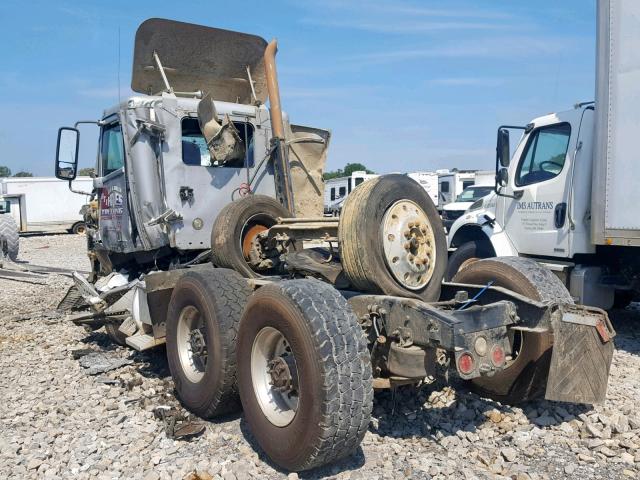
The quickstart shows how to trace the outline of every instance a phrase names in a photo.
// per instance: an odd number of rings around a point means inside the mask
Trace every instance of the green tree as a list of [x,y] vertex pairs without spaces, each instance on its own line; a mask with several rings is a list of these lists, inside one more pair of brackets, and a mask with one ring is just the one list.
[[328,171],[323,174],[323,178],[326,180],[328,179],[346,176],[350,176],[354,172],[359,171],[363,171],[369,174],[375,173],[374,171],[370,170],[364,165],[360,163],[349,163],[345,165],[344,169],[339,169],[332,171]]
[[20,171],[13,175],[15,177],[33,177],[33,174],[29,172],[24,171]]
[[86,168],[81,168],[78,173],[79,176],[95,176],[95,169],[92,167],[88,167]]
[[5,166],[0,166],[0,177],[10,177],[11,175],[11,170],[9,167]]

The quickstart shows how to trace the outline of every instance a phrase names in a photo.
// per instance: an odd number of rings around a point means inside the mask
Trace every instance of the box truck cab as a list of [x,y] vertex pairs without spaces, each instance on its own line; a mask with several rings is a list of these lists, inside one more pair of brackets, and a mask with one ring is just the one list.
[[493,194],[477,202],[451,226],[448,239],[451,255],[447,277],[451,278],[476,258],[515,255],[531,257],[553,269],[567,285],[574,298],[581,303],[606,308],[638,298],[640,293],[640,223],[636,208],[640,203],[640,163],[637,156],[637,133],[640,128],[640,97],[637,84],[640,80],[640,57],[637,53],[637,45],[640,41],[640,2],[625,0],[603,0],[598,3],[596,102],[579,104],[569,111],[542,116],[523,127],[503,126],[498,129],[495,190]]

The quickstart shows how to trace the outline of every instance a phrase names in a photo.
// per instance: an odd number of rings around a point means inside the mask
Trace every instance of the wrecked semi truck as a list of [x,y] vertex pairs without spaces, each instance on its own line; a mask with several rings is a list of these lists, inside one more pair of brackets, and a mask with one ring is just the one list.
[[[634,205],[640,203],[638,184],[640,170],[634,133],[640,122],[637,79],[640,71],[640,61],[636,55],[640,34],[640,2],[621,0],[600,0],[597,9],[596,101],[577,104],[572,110],[542,116],[521,127],[500,127],[498,131],[495,192],[474,204],[451,228],[448,239],[451,249],[447,277],[459,279],[456,275],[473,276],[474,259],[498,256],[524,256],[535,259],[554,271],[567,287],[577,302],[606,309],[616,306],[623,306],[640,297],[640,227]],[[510,133],[517,132],[521,141],[510,151]]]
[[[136,35],[132,88],[139,94],[106,111],[100,122],[101,137],[91,211],[87,212],[87,238],[92,270],[88,278],[75,274],[75,285],[60,304],[63,309],[91,308],[72,315],[74,323],[93,329],[105,326],[114,340],[141,351],[164,343],[177,397],[187,409],[207,419],[242,408],[253,435],[270,458],[285,469],[299,471],[330,463],[355,451],[369,426],[374,389],[429,381],[453,372],[486,394],[512,403],[538,397],[562,401],[597,403],[605,398],[615,334],[604,311],[574,305],[567,291],[552,273],[528,259],[505,259],[488,265],[489,280],[472,284],[442,282],[447,262],[446,240],[437,210],[425,190],[406,175],[385,175],[362,183],[347,197],[340,219],[323,217],[322,172],[330,136],[328,131],[293,125],[281,109],[275,61],[277,45],[256,36],[153,18],[141,24]],[[73,128],[60,129],[55,175],[71,181],[77,168],[78,130]],[[588,361],[591,369],[575,368]]]

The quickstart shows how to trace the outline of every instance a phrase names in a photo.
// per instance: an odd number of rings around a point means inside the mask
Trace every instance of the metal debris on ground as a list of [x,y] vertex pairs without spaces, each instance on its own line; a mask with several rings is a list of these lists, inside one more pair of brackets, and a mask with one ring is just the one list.
[[120,368],[123,366],[133,364],[133,360],[118,357],[111,353],[105,352],[92,352],[79,357],[79,363],[83,368],[87,369],[87,373],[90,375],[96,375]]

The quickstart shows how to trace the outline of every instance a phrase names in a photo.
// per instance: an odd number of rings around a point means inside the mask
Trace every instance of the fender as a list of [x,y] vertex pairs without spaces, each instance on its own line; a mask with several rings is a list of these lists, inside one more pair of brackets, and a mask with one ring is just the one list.
[[496,256],[518,256],[519,254],[512,241],[502,227],[496,220],[493,208],[480,208],[473,210],[468,210],[465,214],[455,221],[447,235],[448,246],[449,250],[454,250],[463,243],[474,240],[485,242],[491,245]]

